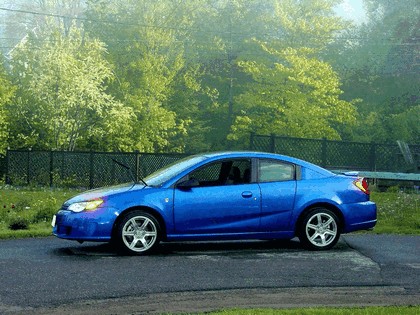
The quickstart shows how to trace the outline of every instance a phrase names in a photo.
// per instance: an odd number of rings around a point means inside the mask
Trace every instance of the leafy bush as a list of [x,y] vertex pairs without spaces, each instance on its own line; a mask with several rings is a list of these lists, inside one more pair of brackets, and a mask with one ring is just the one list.
[[9,223],[8,228],[11,230],[25,230],[29,229],[29,220],[25,218],[19,217],[15,217],[17,218],[12,218]]

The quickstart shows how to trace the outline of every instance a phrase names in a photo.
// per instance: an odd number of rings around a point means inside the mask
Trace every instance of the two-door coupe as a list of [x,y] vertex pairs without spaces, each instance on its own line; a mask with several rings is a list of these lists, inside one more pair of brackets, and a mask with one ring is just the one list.
[[160,170],[137,182],[93,190],[76,196],[65,202],[53,219],[53,234],[60,238],[80,241],[112,241],[121,252],[132,254],[145,254],[156,248],[160,241],[266,239],[291,239],[297,236],[305,247],[316,250],[328,249],[334,246],[342,233],[373,228],[376,223],[376,203],[369,201],[369,190],[366,180],[353,173],[338,175],[313,164],[291,157],[269,153],[253,152],[221,152],[196,155],[183,159]]

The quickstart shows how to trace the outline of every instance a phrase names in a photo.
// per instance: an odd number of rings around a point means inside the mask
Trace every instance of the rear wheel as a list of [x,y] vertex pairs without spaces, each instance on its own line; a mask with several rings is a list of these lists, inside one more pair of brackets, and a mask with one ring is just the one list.
[[115,235],[114,236],[114,243],[118,246],[118,250],[125,254],[137,255],[149,253],[156,248],[159,243],[161,235],[161,229],[158,220],[152,215],[146,212],[138,210],[130,212],[123,217],[117,226]]
[[340,236],[340,232],[339,221],[336,215],[331,211],[325,208],[315,208],[305,216],[299,229],[299,238],[303,245],[309,249],[316,250],[324,250],[332,248],[338,241]]

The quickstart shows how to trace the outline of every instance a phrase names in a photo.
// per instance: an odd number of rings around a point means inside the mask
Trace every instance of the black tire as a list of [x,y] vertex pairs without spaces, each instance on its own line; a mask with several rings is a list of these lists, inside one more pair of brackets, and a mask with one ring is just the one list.
[[307,249],[314,250],[326,250],[332,248],[338,241],[340,237],[340,223],[338,218],[335,213],[325,208],[315,208],[306,214],[298,228],[298,236],[301,242]]
[[139,210],[134,210],[124,215],[124,216],[118,224],[113,237],[113,242],[117,247],[119,253],[131,255],[142,255],[151,253],[158,245],[160,241],[162,231],[158,220],[152,215],[146,212]]

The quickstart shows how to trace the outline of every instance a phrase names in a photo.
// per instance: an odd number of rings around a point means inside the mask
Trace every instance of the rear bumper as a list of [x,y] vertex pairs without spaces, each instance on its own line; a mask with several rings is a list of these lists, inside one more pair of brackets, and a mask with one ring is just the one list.
[[342,205],[345,220],[343,229],[342,233],[347,233],[359,230],[365,230],[372,229],[376,225],[377,221],[377,208],[375,203],[370,201],[365,202]]

